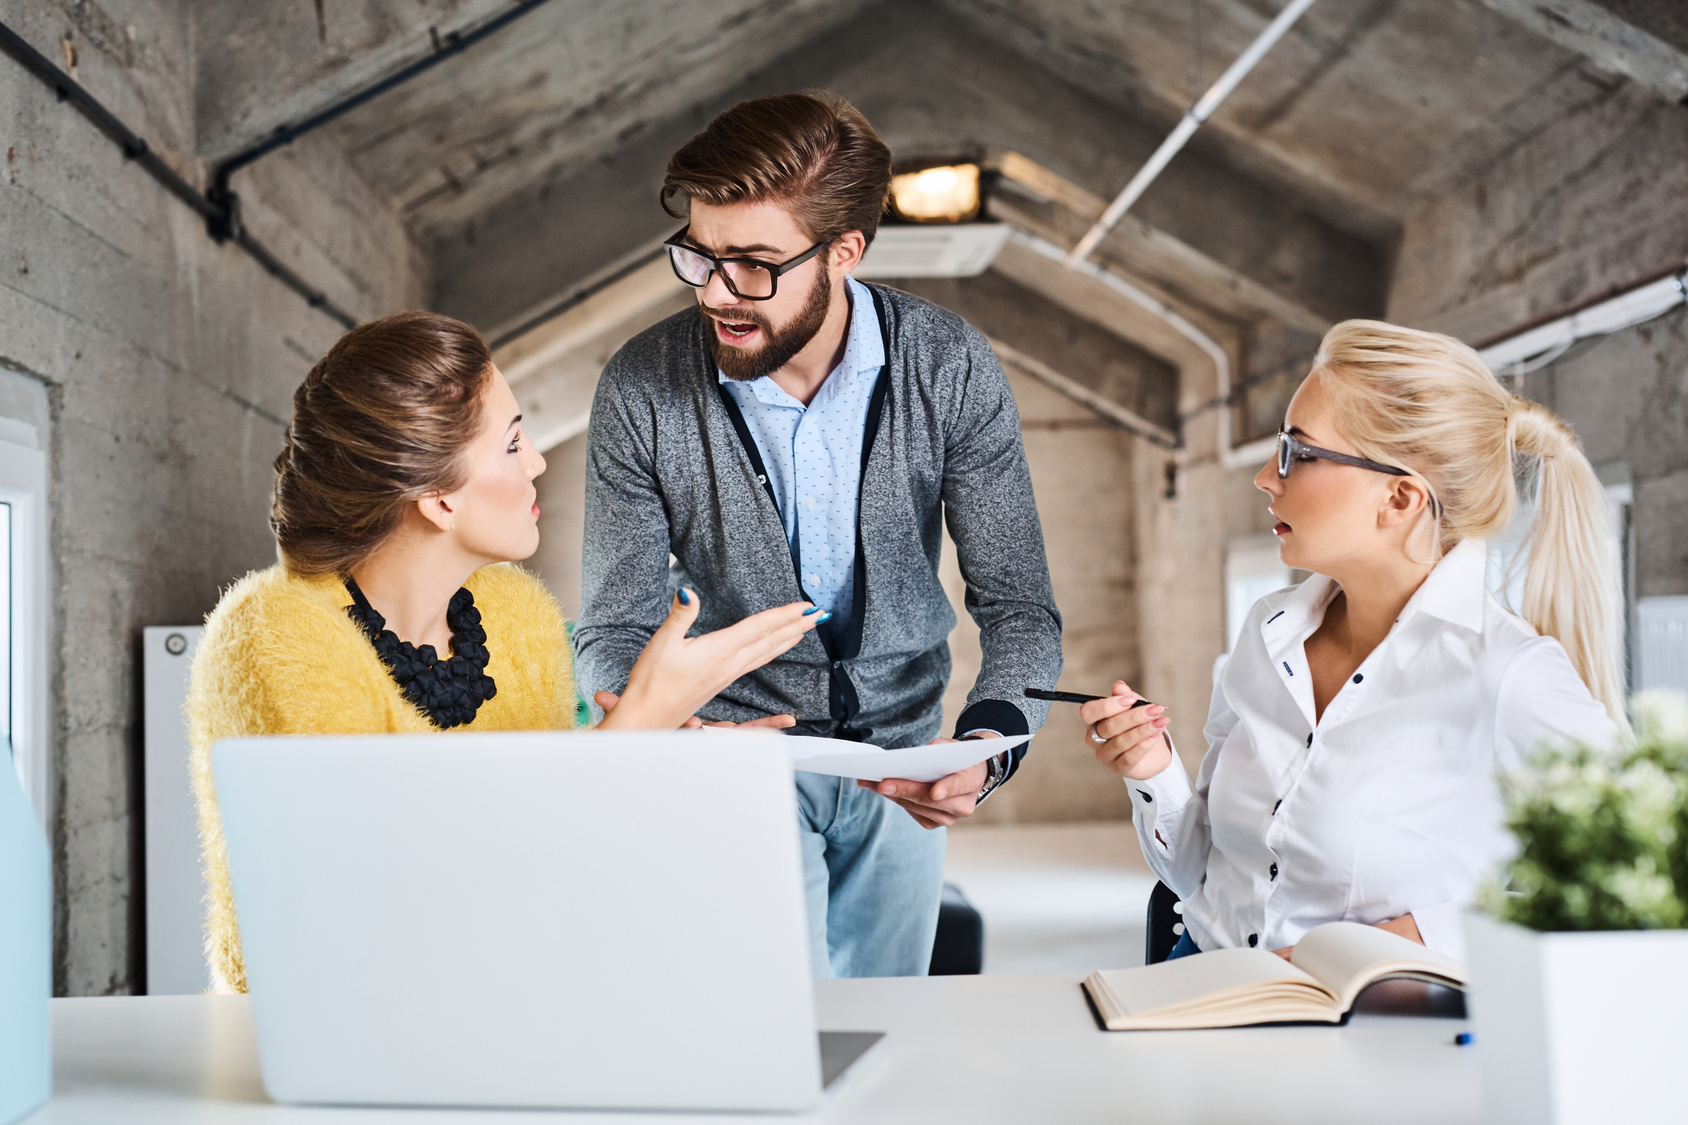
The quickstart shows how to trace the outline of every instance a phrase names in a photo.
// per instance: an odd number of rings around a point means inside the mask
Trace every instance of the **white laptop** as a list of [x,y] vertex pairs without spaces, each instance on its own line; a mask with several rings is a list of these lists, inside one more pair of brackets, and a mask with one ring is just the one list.
[[225,740],[214,749],[214,765],[265,1088],[277,1102],[307,1103],[768,1111],[802,1111],[818,1104],[824,1085],[878,1038],[873,1032],[827,1034],[824,1052],[817,1041],[791,769],[778,735],[607,732],[260,738]]

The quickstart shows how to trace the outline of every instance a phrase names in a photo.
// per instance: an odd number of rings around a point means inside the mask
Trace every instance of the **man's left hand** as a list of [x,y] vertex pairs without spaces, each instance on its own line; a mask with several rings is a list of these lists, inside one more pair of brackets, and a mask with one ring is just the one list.
[[[977,804],[978,796],[988,776],[987,765],[982,762],[976,765],[929,783],[893,778],[878,782],[858,780],[859,787],[875,791],[900,806],[924,829],[949,826],[973,813]],[[939,738],[928,743],[934,745],[960,741],[955,739]]]

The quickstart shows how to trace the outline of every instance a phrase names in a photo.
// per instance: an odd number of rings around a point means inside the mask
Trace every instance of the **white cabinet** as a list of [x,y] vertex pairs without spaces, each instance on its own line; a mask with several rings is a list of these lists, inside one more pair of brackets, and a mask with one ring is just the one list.
[[195,803],[190,781],[184,713],[191,662],[204,627],[146,627],[143,637],[145,752],[145,830],[147,990],[149,994],[197,994],[209,987],[203,945],[204,892],[200,866]]

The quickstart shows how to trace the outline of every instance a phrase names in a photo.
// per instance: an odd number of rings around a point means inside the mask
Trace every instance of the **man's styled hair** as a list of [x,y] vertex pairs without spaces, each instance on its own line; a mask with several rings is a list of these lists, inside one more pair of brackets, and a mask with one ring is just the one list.
[[676,197],[717,205],[775,200],[788,204],[795,219],[816,242],[830,242],[849,230],[859,230],[870,244],[886,206],[891,175],[891,153],[861,113],[843,99],[825,91],[811,90],[741,102],[715,117],[705,129],[680,148],[670,160],[660,198],[665,211],[676,218],[685,218],[688,211],[676,206]]

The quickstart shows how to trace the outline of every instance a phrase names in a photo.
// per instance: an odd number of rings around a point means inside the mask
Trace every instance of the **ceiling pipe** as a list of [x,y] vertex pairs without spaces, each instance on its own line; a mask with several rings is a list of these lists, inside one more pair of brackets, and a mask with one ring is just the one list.
[[511,7],[475,25],[441,34],[430,26],[430,52],[393,73],[343,97],[298,122],[279,124],[263,139],[220,161],[212,172],[212,183],[205,196],[217,210],[207,221],[213,237],[219,241],[240,236],[242,230],[238,196],[230,186],[234,172],[401,85],[472,46],[547,2],[547,0],[520,0]]
[[1176,127],[1064,259],[1068,267],[1077,267],[1142,195],[1199,128],[1315,0],[1292,0],[1185,115]]
[[1555,361],[1576,342],[1593,336],[1609,334],[1649,321],[1688,302],[1688,266],[1675,272],[1573,313],[1515,334],[1479,348],[1479,355],[1497,374],[1515,376],[1527,373]]
[[[219,205],[192,185],[152,149],[146,140],[118,119],[105,105],[8,26],[0,22],[0,51],[7,53],[117,145],[129,161],[133,162],[171,194],[214,225],[224,213]],[[303,298],[310,307],[320,311],[349,330],[359,319],[333,302],[324,291],[310,284],[304,277],[284,264],[260,241],[244,229],[231,231],[228,236],[268,273]]]
[[1232,449],[1232,422],[1231,413],[1232,377],[1230,360],[1223,347],[1186,318],[1147,292],[1102,266],[1088,261],[1074,262],[1058,245],[1016,229],[1011,240],[1089,277],[1159,318],[1203,352],[1214,365],[1216,379],[1218,460],[1225,469],[1234,469],[1260,465],[1270,456],[1276,439],[1268,438]]

